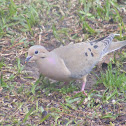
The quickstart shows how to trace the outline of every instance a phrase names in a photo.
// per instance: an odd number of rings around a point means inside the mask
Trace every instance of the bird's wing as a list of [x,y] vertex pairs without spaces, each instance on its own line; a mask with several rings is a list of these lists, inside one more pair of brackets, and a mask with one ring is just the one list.
[[75,44],[70,44],[66,46],[60,47],[53,50],[53,52],[61,58],[62,58],[66,66],[69,70],[71,73],[71,77],[74,78],[81,78],[85,75],[89,73],[96,64],[97,64],[104,53],[106,53],[115,35],[113,34],[110,35],[104,39],[100,41],[92,42],[87,43],[83,42]]

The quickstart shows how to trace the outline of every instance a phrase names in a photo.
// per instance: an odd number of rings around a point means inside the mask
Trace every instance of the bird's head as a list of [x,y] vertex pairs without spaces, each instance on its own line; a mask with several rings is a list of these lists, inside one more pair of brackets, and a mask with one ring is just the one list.
[[45,58],[46,57],[46,53],[48,53],[48,52],[45,47],[44,47],[40,45],[33,45],[35,46],[31,46],[28,51],[28,55],[26,59],[25,58],[25,63],[27,63],[29,61],[36,61],[40,58]]

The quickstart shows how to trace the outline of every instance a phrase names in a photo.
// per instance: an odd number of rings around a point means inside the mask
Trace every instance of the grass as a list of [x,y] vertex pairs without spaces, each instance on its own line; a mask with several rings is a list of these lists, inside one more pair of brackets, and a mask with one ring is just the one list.
[[[122,36],[122,29],[126,30],[125,29],[124,23],[120,14],[119,13],[120,8],[119,5],[118,5],[116,0],[105,0],[105,2],[104,3],[99,0],[98,1],[96,0],[91,0],[87,2],[87,0],[80,0],[81,7],[79,11],[78,9],[80,20],[81,23],[82,21],[83,26],[82,26],[85,32],[90,32],[88,33],[94,34],[96,32],[94,28],[93,30],[88,23],[87,24],[86,20],[91,20],[89,21],[95,20],[93,21],[100,19],[108,21],[111,21],[111,19],[113,23],[113,21],[117,22],[120,29],[120,33]],[[101,31],[96,31],[99,32]],[[93,5],[95,6],[92,6]]]
[[103,83],[106,88],[111,92],[112,91],[117,91],[118,89],[119,92],[123,92],[123,94],[126,90],[126,79],[125,72],[120,72],[120,69],[116,67],[115,69],[112,68],[112,64],[111,62],[108,66],[108,68],[105,73],[101,72],[101,76],[98,81],[98,83]]
[[[17,7],[16,3],[12,0],[7,0],[9,1],[1,1],[0,6],[1,7],[0,12],[1,16],[0,23],[1,21],[0,26],[0,35],[1,37],[4,36],[14,35],[13,29],[15,29],[19,31],[25,32],[30,31],[31,34],[33,35],[32,27],[36,25],[37,24],[39,20],[39,16],[34,4],[26,5],[27,6],[23,5],[23,6],[19,4]],[[10,29],[12,30],[9,30]]]
[[[24,64],[25,57],[27,56],[27,51],[30,46],[36,44],[41,44],[51,49],[59,46],[62,44],[66,45],[71,42],[80,42],[94,39],[102,37],[112,32],[122,34],[115,39],[122,40],[126,40],[125,28],[125,24],[123,21],[123,13],[120,11],[126,7],[122,4],[118,4],[116,0],[105,0],[104,2],[99,0],[82,0],[65,2],[67,1],[50,1],[46,0],[26,1],[24,2],[20,0],[15,1],[11,0],[0,0],[0,52],[0,117],[0,126],[9,125],[23,125],[27,126],[46,125],[54,126],[59,125],[79,125],[77,126],[86,125],[125,125],[125,119],[126,87],[126,77],[125,64],[126,56],[125,49],[121,51],[122,53],[117,53],[118,61],[114,56],[113,62],[110,62],[105,70],[100,70],[101,72],[97,79],[97,83],[96,87],[85,90],[88,92],[88,96],[83,95],[82,93],[74,94],[74,90],[80,90],[81,82],[71,82],[66,85],[62,82],[55,82],[41,76],[38,78],[37,70],[35,66],[37,64]],[[93,74],[89,77],[96,77]],[[112,64],[116,64],[114,69]],[[101,85],[103,89],[99,89]],[[96,72],[95,69],[92,71]]]

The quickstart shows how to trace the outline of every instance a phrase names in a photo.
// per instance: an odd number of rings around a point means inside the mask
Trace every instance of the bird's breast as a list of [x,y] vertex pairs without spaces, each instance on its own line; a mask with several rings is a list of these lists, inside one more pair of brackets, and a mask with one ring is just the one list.
[[39,72],[43,75],[52,79],[60,81],[67,81],[71,79],[70,76],[71,73],[70,72],[67,68],[64,63],[61,59],[54,58],[52,57],[47,57],[49,58],[42,59],[38,61],[37,60],[38,69],[39,67]]

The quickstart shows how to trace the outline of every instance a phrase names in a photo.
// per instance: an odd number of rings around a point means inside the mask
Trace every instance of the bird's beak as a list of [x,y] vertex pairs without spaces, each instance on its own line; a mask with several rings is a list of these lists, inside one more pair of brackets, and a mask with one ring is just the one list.
[[25,59],[25,63],[27,63],[32,57],[33,56],[29,56]]

